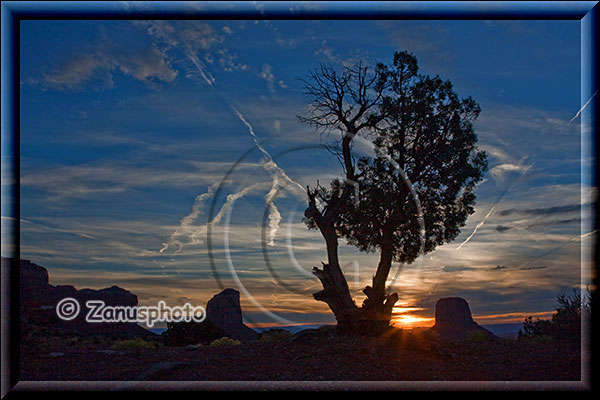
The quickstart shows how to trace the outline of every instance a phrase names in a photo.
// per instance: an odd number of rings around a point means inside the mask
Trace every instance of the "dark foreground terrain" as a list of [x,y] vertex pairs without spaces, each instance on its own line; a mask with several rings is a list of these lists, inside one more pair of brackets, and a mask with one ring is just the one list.
[[184,347],[165,347],[158,339],[145,341],[149,348],[120,349],[113,339],[102,337],[30,337],[21,344],[21,381],[439,381],[581,381],[581,356],[579,350],[563,348],[551,342],[477,338],[454,344],[441,344],[423,340],[413,335],[405,334],[384,338],[364,338],[307,337],[302,340],[264,343],[259,341],[225,347],[198,346],[192,349]]

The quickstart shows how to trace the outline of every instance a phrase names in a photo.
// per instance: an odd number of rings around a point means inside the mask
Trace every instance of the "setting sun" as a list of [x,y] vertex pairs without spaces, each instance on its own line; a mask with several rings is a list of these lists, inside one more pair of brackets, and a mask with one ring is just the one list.
[[410,315],[400,315],[392,319],[392,323],[396,326],[401,327],[408,327],[412,328],[415,327],[430,326],[433,320],[432,318],[421,317]]
[[395,306],[393,309],[393,316],[391,321],[394,326],[403,328],[407,328],[424,327],[433,325],[434,319],[429,317],[422,317],[414,314],[410,314],[421,310],[422,312],[423,308],[404,306]]

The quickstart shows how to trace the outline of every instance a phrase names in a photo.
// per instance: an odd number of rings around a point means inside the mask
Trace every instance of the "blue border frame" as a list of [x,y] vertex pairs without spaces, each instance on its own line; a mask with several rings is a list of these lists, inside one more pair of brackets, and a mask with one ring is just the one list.
[[440,19],[574,19],[581,20],[593,7],[598,1],[304,1],[261,1],[257,2],[243,1],[154,1],[147,2],[91,1],[5,1],[4,6],[20,18],[42,18],[46,19],[59,18],[113,18],[120,19],[177,18],[278,19]]
[[[598,85],[597,72],[599,68],[597,47],[599,6],[597,1],[398,1],[317,1],[313,2],[287,1],[259,2],[234,1],[228,2],[212,1],[202,2],[180,1],[122,2],[110,1],[6,1],[1,3],[1,124],[2,162],[13,161],[11,173],[15,183],[7,193],[2,192],[2,216],[13,218],[1,227],[10,230],[15,238],[13,255],[16,262],[11,264],[9,269],[2,265],[1,311],[2,323],[2,351],[1,398],[12,390],[38,391],[49,390],[108,390],[113,389],[158,390],[265,390],[346,390],[362,389],[407,390],[428,390],[485,389],[489,390],[526,389],[592,390],[591,370],[580,382],[519,382],[514,385],[503,382],[326,382],[321,384],[305,382],[199,382],[195,383],[175,382],[146,382],[133,385],[126,382],[19,382],[19,326],[10,321],[19,321],[19,268],[19,140],[19,21],[30,19],[312,19],[444,19],[465,20],[474,19],[581,20],[581,106],[595,97],[581,112],[582,124],[590,134],[588,143],[582,143],[582,157],[592,157],[595,166],[597,149],[596,126],[598,111]],[[582,168],[582,181],[597,188],[597,175]],[[591,229],[598,230],[597,218],[590,222]],[[598,256],[595,249],[592,260]]]

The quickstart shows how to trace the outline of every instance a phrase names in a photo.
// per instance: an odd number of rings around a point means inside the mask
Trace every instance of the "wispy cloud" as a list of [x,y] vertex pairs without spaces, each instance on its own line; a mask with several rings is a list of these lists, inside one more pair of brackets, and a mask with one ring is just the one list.
[[567,213],[576,212],[581,211],[582,205],[580,204],[574,204],[570,205],[566,205],[547,207],[542,208],[520,209],[512,208],[503,210],[498,212],[498,215],[503,216],[508,216],[514,214],[528,215],[537,216],[544,216]]
[[212,197],[217,184],[209,185],[207,192],[200,194],[195,198],[192,210],[189,214],[181,219],[179,226],[171,235],[169,239],[166,243],[162,243],[163,247],[159,251],[160,254],[167,250],[170,244],[174,244],[178,245],[178,251],[181,251],[183,244],[178,238],[185,235],[191,239],[192,244],[198,244],[203,242],[198,236],[198,232],[192,228],[192,226],[204,211],[205,201]]
[[232,35],[233,31],[230,26],[226,25],[219,31],[214,24],[202,21],[180,21],[176,24],[164,21],[136,21],[134,25],[145,27],[148,34],[156,40],[156,45],[166,52],[176,49],[181,50],[191,65],[189,69],[184,63],[187,78],[199,80],[211,86],[215,83],[216,79],[207,64],[215,64],[215,59],[224,71],[244,70],[248,68],[246,64],[238,61],[237,53],[232,53],[224,44],[226,38]]
[[530,160],[530,157],[526,156],[517,162],[505,162],[495,166],[491,168],[489,172],[492,177],[499,183],[504,182],[506,178],[509,173],[517,173],[521,176],[525,175],[532,167],[533,165]]
[[66,90],[78,88],[96,78],[105,87],[113,87],[113,75],[118,71],[144,83],[153,88],[157,88],[157,81],[171,82],[177,77],[178,73],[171,65],[165,54],[156,48],[150,48],[146,50],[137,52],[125,51],[114,46],[102,46],[94,53],[76,55],[67,60],[53,71],[41,74],[44,78],[38,81],[44,86],[58,90]]
[[167,188],[186,188],[206,184],[210,184],[222,178],[225,170],[229,167],[231,163],[217,162],[183,162],[178,169],[167,168],[159,163],[152,166],[129,165],[131,163],[110,161],[106,162],[48,168],[42,170],[29,168],[21,170],[20,184],[22,188],[42,190],[47,200],[58,201],[69,199],[93,198],[99,195],[118,194],[137,189],[158,187]]
[[275,93],[276,89],[276,85],[282,88],[287,88],[287,86],[283,80],[278,80],[273,72],[273,67],[269,64],[263,64],[262,70],[259,75],[262,79],[266,81],[267,87],[270,93]]

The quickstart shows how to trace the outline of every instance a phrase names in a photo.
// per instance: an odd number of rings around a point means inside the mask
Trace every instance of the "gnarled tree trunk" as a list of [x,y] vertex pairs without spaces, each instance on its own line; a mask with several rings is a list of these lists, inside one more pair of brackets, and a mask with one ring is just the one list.
[[311,98],[311,114],[308,118],[300,117],[301,121],[312,125],[320,129],[342,129],[341,152],[346,181],[340,195],[335,194],[325,202],[325,207],[321,210],[317,209],[316,198],[319,194],[317,189],[313,190],[307,189],[309,204],[304,215],[316,224],[326,242],[328,259],[322,268],[314,267],[313,274],[318,277],[323,287],[321,291],[313,294],[315,299],[327,303],[335,315],[338,325],[338,330],[344,332],[358,332],[369,331],[373,321],[383,321],[386,315],[391,316],[391,308],[397,299],[397,295],[385,296],[385,283],[389,270],[389,266],[377,274],[372,291],[368,286],[365,290],[369,300],[360,309],[354,302],[338,259],[338,233],[335,229],[355,187],[356,181],[351,149],[351,144],[356,135],[373,130],[386,117],[382,112],[384,92],[389,88],[385,72],[378,66],[372,74],[366,67],[359,64],[353,68],[345,68],[341,75],[329,66],[323,65],[319,71],[311,73],[311,81],[305,81],[306,94]]
[[[313,294],[315,299],[327,303],[330,308],[335,315],[340,333],[363,334],[378,334],[383,332],[389,325],[391,319],[392,309],[399,296],[395,293],[387,295],[385,285],[391,266],[393,256],[391,231],[386,233],[385,245],[382,246],[379,264],[373,280],[373,286],[368,286],[362,291],[367,297],[360,308],[355,303],[351,295],[347,281],[341,269],[338,256],[338,237],[335,226],[340,216],[341,209],[347,202],[353,188],[349,185],[345,185],[340,196],[332,198],[322,212],[318,209],[316,204],[317,188],[313,191],[307,188],[309,200],[309,206],[305,212],[305,216],[315,222],[326,243],[328,260],[321,269],[314,267],[313,274],[318,277],[323,287],[321,291]],[[342,142],[342,147],[346,172],[346,178],[354,183],[355,177],[350,157],[349,145],[354,135],[348,133]]]
[[312,192],[308,189],[309,201],[309,206],[305,212],[305,216],[314,220],[326,242],[328,263],[324,263],[321,269],[314,267],[313,274],[318,277],[323,287],[321,291],[314,293],[313,297],[317,300],[327,303],[334,314],[337,321],[339,330],[344,331],[350,331],[354,330],[353,326],[357,318],[358,308],[351,296],[348,284],[342,271],[339,263],[338,252],[337,234],[335,230],[335,215],[330,207],[328,212],[321,213],[316,206],[316,191]]
[[374,333],[379,333],[388,327],[391,319],[393,307],[398,300],[397,293],[387,294],[385,285],[391,266],[393,260],[392,243],[381,247],[380,260],[375,274],[372,281],[372,286],[368,286],[362,291],[367,297],[363,302],[361,310],[362,318],[366,325],[365,329],[369,330]]

